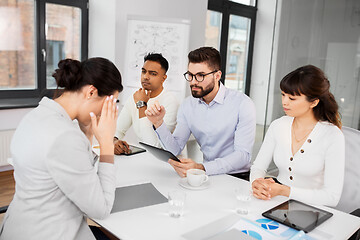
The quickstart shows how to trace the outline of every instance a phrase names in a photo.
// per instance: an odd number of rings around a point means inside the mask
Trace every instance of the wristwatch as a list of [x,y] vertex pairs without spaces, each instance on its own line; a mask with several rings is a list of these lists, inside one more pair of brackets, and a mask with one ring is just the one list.
[[139,101],[135,103],[137,104],[136,105],[137,109],[147,106],[147,103],[144,101]]

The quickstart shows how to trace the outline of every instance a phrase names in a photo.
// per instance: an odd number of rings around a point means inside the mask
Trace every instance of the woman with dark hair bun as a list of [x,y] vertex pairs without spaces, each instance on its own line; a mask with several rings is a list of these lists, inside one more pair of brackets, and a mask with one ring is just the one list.
[[[254,197],[266,200],[278,195],[282,195],[294,199],[311,204],[332,206],[336,206],[341,196],[344,177],[345,151],[345,142],[341,127],[341,122],[338,110],[338,106],[333,95],[329,92],[330,84],[322,70],[312,65],[308,65],[299,68],[285,76],[280,83],[282,98],[282,105],[286,115],[272,122],[267,132],[261,148],[251,168],[250,180]],[[272,159],[280,171],[277,178],[265,178],[267,169]]]
[[[116,102],[119,93],[123,89],[120,73],[113,63],[103,58],[92,58],[81,62],[70,59],[61,60],[53,75],[59,88],[59,96],[53,100],[45,97],[40,101],[39,106],[27,114],[20,123],[12,139],[11,150],[14,166],[14,175],[16,183],[16,191],[13,199],[6,213],[0,232],[0,239],[95,239],[86,222],[86,217],[101,219],[108,216],[113,206],[116,180],[115,176],[113,136],[115,132],[118,113]],[[94,168],[97,157],[92,151],[92,140],[94,135],[100,146],[100,156],[98,169]]]

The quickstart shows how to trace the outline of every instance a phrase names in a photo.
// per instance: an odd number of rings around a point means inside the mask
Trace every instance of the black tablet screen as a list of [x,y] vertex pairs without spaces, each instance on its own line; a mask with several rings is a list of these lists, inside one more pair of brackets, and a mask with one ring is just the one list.
[[279,222],[290,227],[307,232],[311,231],[313,229],[332,216],[333,214],[329,212],[322,210],[300,202],[292,199],[285,202],[263,213],[263,217],[264,216]]
[[131,145],[129,145],[129,151],[130,149],[129,153],[123,153],[123,155],[133,155],[138,153],[145,152],[146,150],[142,148]]
[[169,158],[179,162],[181,161],[174,155],[170,152],[166,150],[152,146],[142,142],[139,142],[139,144],[146,148],[150,153],[160,160],[167,162]]

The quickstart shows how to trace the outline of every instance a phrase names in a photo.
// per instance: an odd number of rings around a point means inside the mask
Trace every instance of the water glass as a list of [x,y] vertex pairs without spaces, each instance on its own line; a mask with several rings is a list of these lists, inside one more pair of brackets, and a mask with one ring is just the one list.
[[245,215],[249,213],[250,206],[251,200],[251,193],[248,188],[244,187],[246,188],[239,188],[235,189],[235,194],[236,204],[235,209],[237,213]]
[[169,215],[174,218],[178,218],[182,216],[185,202],[186,195],[185,192],[179,191],[172,191],[168,193],[169,211]]

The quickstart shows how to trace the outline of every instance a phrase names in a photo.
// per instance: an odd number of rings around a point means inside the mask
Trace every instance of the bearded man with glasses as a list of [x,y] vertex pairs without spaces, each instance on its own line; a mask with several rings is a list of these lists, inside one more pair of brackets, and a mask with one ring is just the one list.
[[251,99],[243,93],[226,88],[220,81],[222,73],[221,70],[221,60],[220,53],[215,49],[211,47],[202,47],[189,53],[188,56],[189,61],[188,70],[184,75],[185,79],[189,82],[192,95],[184,100],[179,109],[177,117],[177,125],[173,134],[168,130],[163,120],[165,113],[164,107],[157,102],[147,108],[145,112],[146,116],[153,124],[154,129],[164,147],[175,155],[180,154],[192,133],[199,144],[204,157],[203,163],[196,162],[191,159],[181,159],[180,163],[170,159],[169,162],[181,177],[185,177],[187,169],[200,169],[205,170],[207,175],[223,174],[225,173],[248,180],[252,148],[254,143],[256,123],[255,108]]

